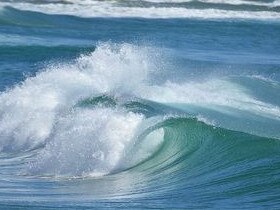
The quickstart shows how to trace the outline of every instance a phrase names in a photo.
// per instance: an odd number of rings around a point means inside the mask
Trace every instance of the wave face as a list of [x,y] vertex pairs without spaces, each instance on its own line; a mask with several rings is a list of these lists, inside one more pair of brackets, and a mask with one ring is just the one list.
[[276,46],[280,36],[278,1],[191,1],[172,0],[128,1],[25,1],[4,1],[0,3],[3,7],[0,14],[0,209],[59,209],[124,208],[133,209],[156,208],[170,209],[203,208],[275,208],[279,205],[280,151],[280,97],[279,50]]
[[[215,196],[218,200],[227,197],[233,202],[239,202],[240,192],[248,193],[247,188],[252,192],[265,193],[268,184],[277,186],[277,182],[268,178],[279,171],[279,140],[271,138],[274,134],[279,139],[279,133],[270,134],[263,132],[264,137],[257,137],[258,130],[246,130],[247,135],[241,127],[236,126],[234,131],[227,130],[231,125],[221,124],[223,128],[215,127],[221,123],[202,114],[206,109],[221,113],[225,111],[237,116],[242,111],[262,119],[269,119],[279,122],[279,106],[256,100],[240,87],[232,82],[214,79],[203,82],[189,82],[179,84],[168,82],[156,85],[152,82],[158,71],[155,61],[161,59],[158,53],[155,57],[155,49],[128,44],[113,44],[105,43],[98,46],[92,53],[78,57],[75,62],[49,66],[43,71],[27,79],[21,84],[2,93],[0,98],[1,116],[1,152],[13,156],[8,158],[21,163],[21,155],[27,155],[20,173],[26,176],[47,177],[51,179],[72,179],[79,178],[88,179],[87,184],[94,178],[92,185],[96,182],[103,187],[92,191],[86,187],[86,192],[103,199],[119,197],[134,199],[151,195],[171,197],[176,190],[176,200],[189,193],[203,195],[211,199],[214,185],[224,186],[224,191],[214,190]],[[114,186],[115,190],[108,189],[107,185]],[[143,194],[133,194],[144,189]],[[252,196],[253,201],[259,197]],[[196,111],[185,111],[191,108]],[[187,188],[195,188],[194,192]],[[248,178],[248,183],[242,185]]]

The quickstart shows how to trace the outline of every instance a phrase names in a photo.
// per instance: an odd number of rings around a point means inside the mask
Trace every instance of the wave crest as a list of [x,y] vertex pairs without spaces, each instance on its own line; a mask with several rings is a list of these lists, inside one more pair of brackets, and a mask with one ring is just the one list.
[[[158,70],[161,59],[156,49],[128,44],[113,44],[106,43],[98,45],[93,53],[81,56],[71,63],[48,66],[45,71],[39,72],[36,76],[28,78],[20,84],[0,95],[0,152],[15,152],[31,150],[41,146],[40,154],[28,164],[28,173],[33,174],[79,176],[90,175],[95,176],[107,174],[132,167],[149,159],[159,149],[163,142],[170,141],[165,139],[169,132],[166,126],[153,127],[167,116],[176,114],[185,116],[191,106],[199,107],[193,112],[206,123],[214,120],[216,125],[220,125],[221,119],[204,117],[203,109],[213,110],[217,112],[228,111],[229,116],[235,116],[240,110],[260,116],[269,117],[279,121],[279,107],[262,102],[252,97],[245,88],[227,80],[215,79],[207,81],[194,81],[186,83],[166,82],[159,84],[153,81],[153,76]],[[173,135],[175,142],[179,137],[183,141],[175,146],[184,144],[185,133],[180,132]],[[238,129],[247,132],[247,127]],[[183,108],[177,105],[183,104]]]
[[15,151],[31,149],[45,143],[46,139],[48,139],[55,130],[56,123],[62,115],[62,117],[81,99],[106,93],[114,95],[132,95],[134,90],[140,88],[144,84],[153,68],[149,62],[150,58],[146,48],[127,44],[118,45],[105,43],[106,44],[99,44],[94,52],[88,55],[82,55],[73,64],[67,64],[48,66],[46,70],[39,73],[34,77],[27,78],[23,83],[5,92],[0,95],[0,126],[1,144],[0,151]]

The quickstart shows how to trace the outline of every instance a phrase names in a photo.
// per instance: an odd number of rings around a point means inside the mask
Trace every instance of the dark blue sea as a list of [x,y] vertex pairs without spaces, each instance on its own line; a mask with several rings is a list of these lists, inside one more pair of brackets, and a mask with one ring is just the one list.
[[171,209],[280,209],[280,0],[106,0],[0,0],[0,209]]

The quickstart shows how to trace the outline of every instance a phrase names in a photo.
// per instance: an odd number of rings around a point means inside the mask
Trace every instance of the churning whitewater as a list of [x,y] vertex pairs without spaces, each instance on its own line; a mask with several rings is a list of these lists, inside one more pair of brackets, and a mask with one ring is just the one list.
[[[163,140],[163,134],[157,129],[152,129],[155,125],[169,118],[180,118],[186,116],[173,111],[171,103],[191,104],[214,109],[218,106],[251,112],[257,115],[279,119],[280,115],[279,107],[256,100],[245,92],[242,88],[230,82],[217,79],[203,82],[192,82],[179,84],[168,81],[158,85],[152,83],[157,71],[157,67],[153,62],[158,59],[156,63],[160,63],[160,57],[159,53],[155,56],[156,49],[128,44],[114,44],[104,43],[97,46],[96,50],[88,55],[82,55],[71,63],[49,65],[46,69],[32,77],[27,78],[23,83],[1,94],[0,100],[1,112],[1,152],[11,152],[28,151],[44,146],[37,158],[29,163],[27,169],[29,173],[33,174],[57,176],[61,175],[76,176],[109,174],[114,171],[133,166],[128,162],[132,157],[126,157],[133,149],[137,153],[137,148],[146,137],[147,129],[152,133],[157,132],[157,139],[148,144],[138,157],[134,157],[134,165],[144,160],[156,152]],[[152,102],[160,103],[166,107],[165,112],[158,108],[148,104]],[[178,114],[173,116],[172,112]]]
[[279,205],[280,173],[280,47],[280,5],[278,0],[270,1],[179,0],[119,1],[72,0],[36,2],[32,0],[24,1],[5,0],[0,3],[0,209],[89,209],[96,208],[161,209],[212,208],[217,209],[232,208],[275,209]]

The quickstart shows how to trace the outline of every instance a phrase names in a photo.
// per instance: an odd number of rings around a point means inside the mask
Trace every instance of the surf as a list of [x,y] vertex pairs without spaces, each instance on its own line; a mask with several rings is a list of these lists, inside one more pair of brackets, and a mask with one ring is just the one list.
[[[39,151],[37,157],[28,163],[23,173],[31,175],[62,177],[73,177],[102,176],[132,169],[139,165],[143,167],[145,162],[159,153],[164,145],[173,144],[166,150],[175,149],[174,154],[186,143],[186,149],[190,149],[200,141],[199,139],[191,140],[185,135],[194,135],[208,131],[192,131],[193,134],[186,134],[181,130],[169,131],[169,124],[175,120],[179,125],[183,119],[185,129],[189,129],[189,120],[191,125],[206,126],[212,136],[216,134],[215,126],[232,129],[225,123],[217,121],[213,124],[210,116],[198,114],[205,108],[223,113],[226,109],[232,116],[237,111],[251,112],[260,117],[267,117],[279,121],[279,107],[256,100],[246,93],[244,88],[226,80],[213,80],[202,82],[177,83],[168,81],[156,84],[155,80],[162,58],[155,48],[126,44],[120,44],[100,43],[92,53],[82,55],[72,62],[45,66],[47,67],[32,77],[28,77],[25,81],[4,92],[0,96],[0,117],[1,151],[7,154],[28,151]],[[164,152],[166,160],[171,161],[168,154],[173,152]],[[200,107],[198,112],[191,110],[191,106]],[[238,127],[236,132],[246,131]],[[189,141],[194,141],[193,145],[188,146]],[[248,133],[254,134],[253,130],[247,130]],[[173,142],[181,138],[180,142]],[[178,105],[185,104],[183,108]],[[200,123],[197,119],[207,124]]]
[[[173,18],[196,19],[231,20],[253,20],[278,22],[279,16],[279,5],[267,4],[268,5],[240,4],[215,2],[193,1],[180,3],[168,2],[163,3],[161,2],[146,2],[142,1],[142,5],[138,3],[133,4],[125,1],[116,2],[110,1],[90,1],[86,2],[74,3],[67,4],[59,2],[55,3],[47,3],[35,4],[27,2],[20,2],[14,3],[4,2],[0,3],[2,18],[2,22],[10,22],[14,19],[19,19],[16,24],[27,21],[25,19],[30,19],[31,24],[50,26],[54,23],[48,21],[46,22],[34,21],[30,15],[22,16],[28,11],[44,13],[51,15],[68,15],[85,18],[128,18],[163,19]],[[17,17],[24,17],[24,19],[20,19]],[[31,16],[37,16],[35,13]],[[93,14],[92,11],[96,11]]]

